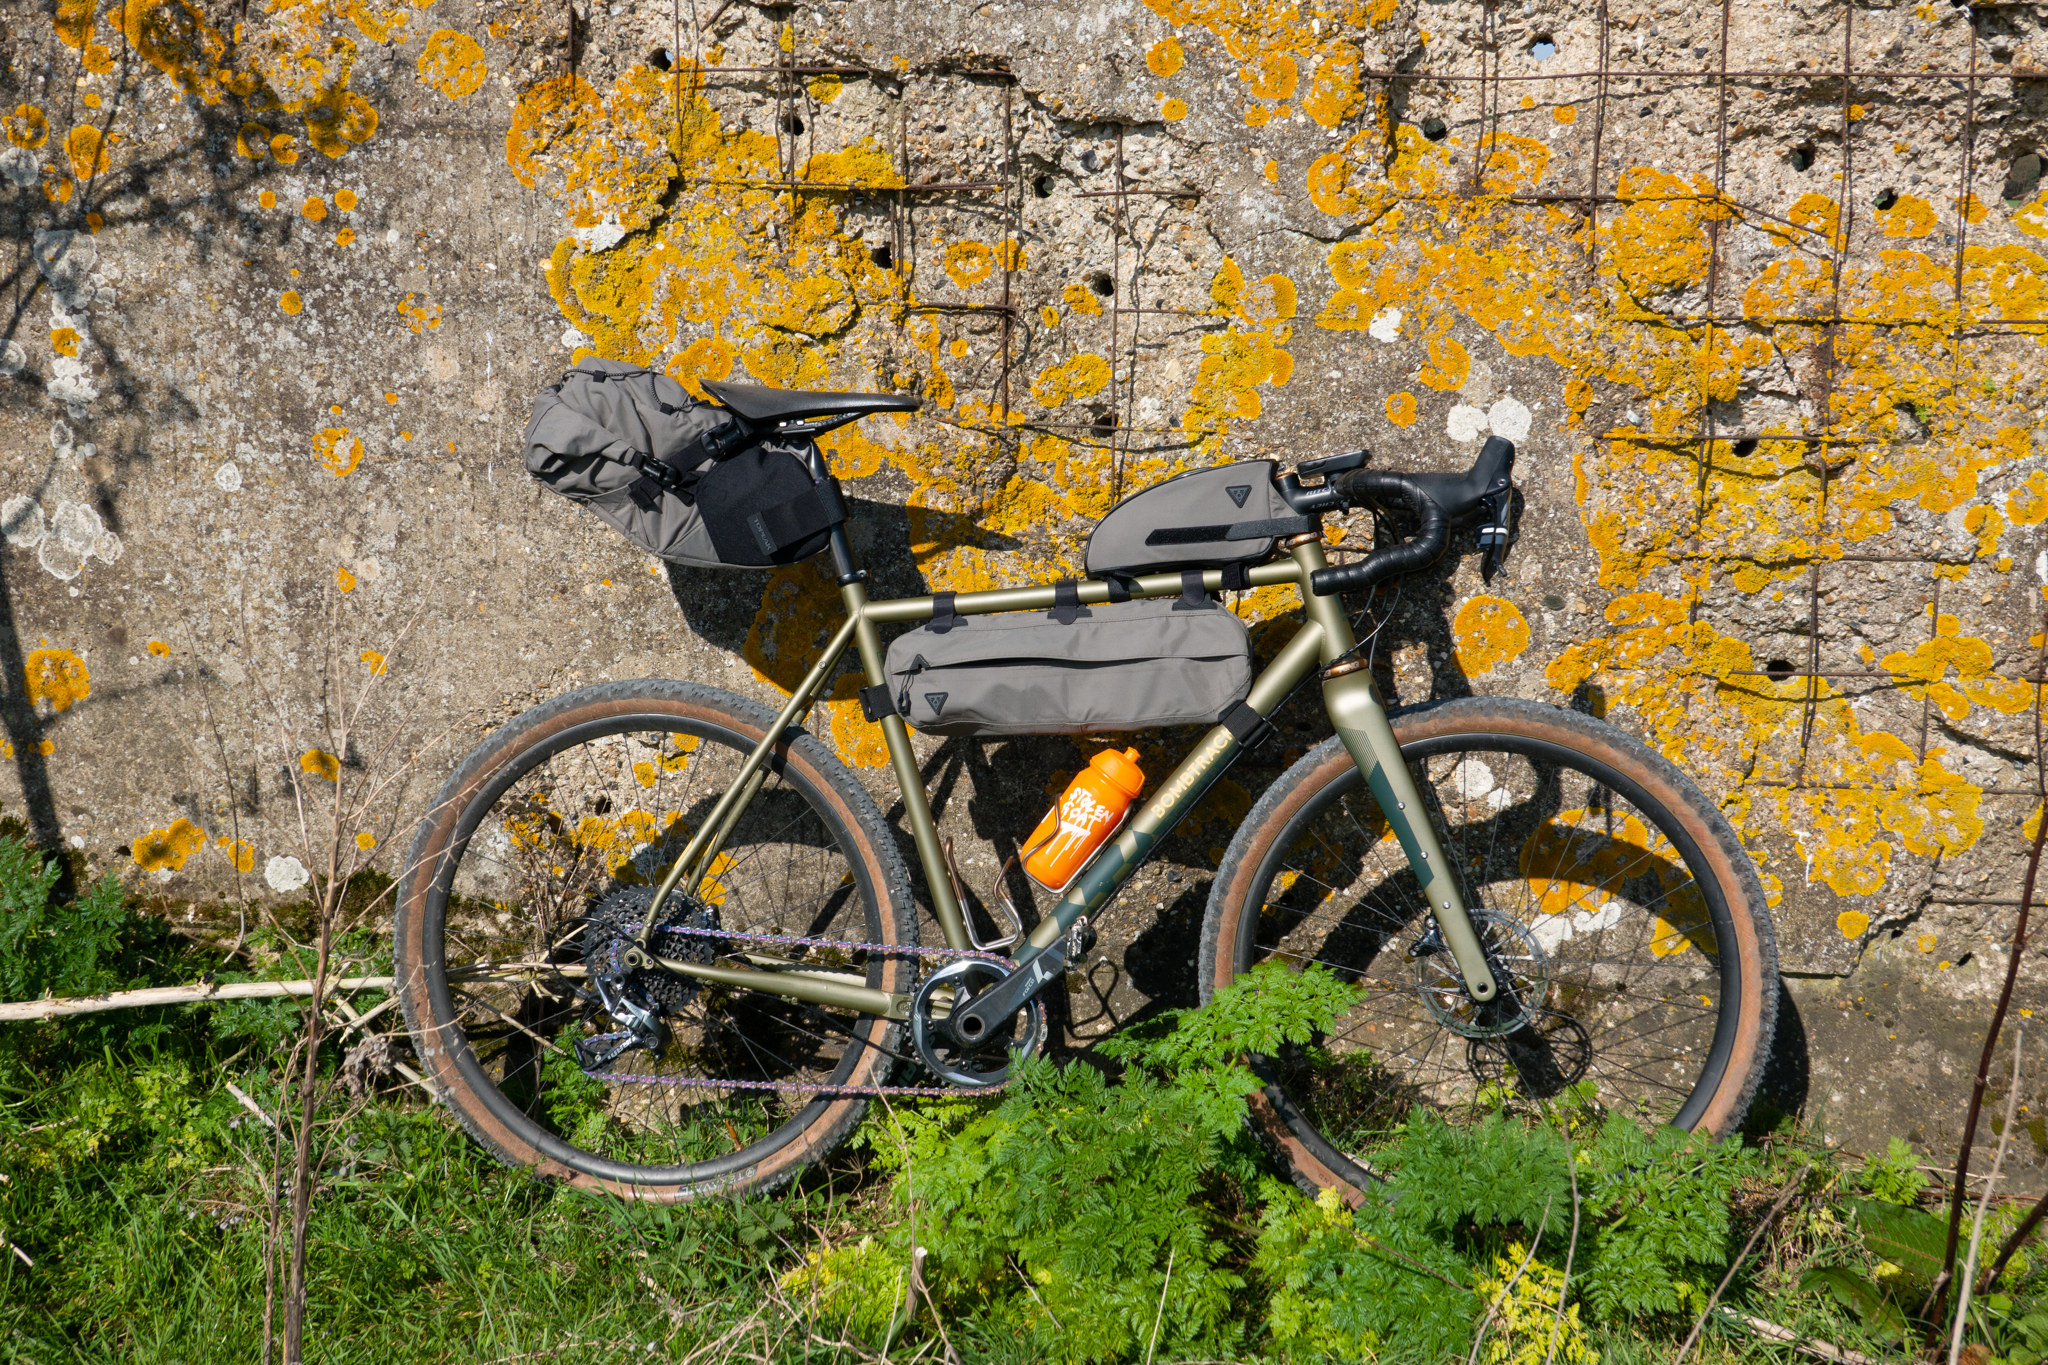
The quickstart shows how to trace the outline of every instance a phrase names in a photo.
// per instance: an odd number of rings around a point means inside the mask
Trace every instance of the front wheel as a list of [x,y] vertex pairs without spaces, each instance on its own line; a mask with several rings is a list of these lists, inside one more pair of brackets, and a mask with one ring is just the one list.
[[1252,1102],[1254,1128],[1299,1184],[1359,1193],[1369,1178],[1363,1151],[1418,1103],[1447,1112],[1516,1099],[1624,1110],[1638,1119],[1725,1134],[1742,1121],[1773,1040],[1778,985],[1772,927],[1757,872],[1724,818],[1677,768],[1613,727],[1571,711],[1510,699],[1472,697],[1395,715],[1395,734],[1505,990],[1490,1006],[1468,1000],[1448,951],[1439,947],[1416,880],[1348,753],[1334,737],[1307,753],[1266,792],[1231,843],[1214,883],[1204,923],[1202,1001],[1267,959],[1321,966],[1364,990],[1318,1045],[1254,1062],[1267,1086]]

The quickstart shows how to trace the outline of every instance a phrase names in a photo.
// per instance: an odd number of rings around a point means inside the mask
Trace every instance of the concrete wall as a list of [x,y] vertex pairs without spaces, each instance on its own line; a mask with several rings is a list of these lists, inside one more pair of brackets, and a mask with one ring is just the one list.
[[[1386,640],[1402,701],[1478,690],[1601,709],[1691,770],[1748,838],[1773,898],[1794,1008],[1774,1093],[1860,1145],[1891,1131],[1946,1145],[2010,938],[2033,789],[2048,470],[2040,430],[2048,204],[2038,185],[2048,47],[2032,10],[1809,4],[1195,2],[751,5],[744,0],[583,4],[506,3],[3,0],[0,432],[6,810],[205,926],[308,861],[284,775],[375,678],[349,762],[422,756],[356,823],[389,850],[429,788],[481,732],[539,699],[599,678],[687,675],[766,698],[798,677],[836,601],[815,567],[734,576],[664,568],[523,475],[518,439],[531,393],[590,350],[698,378],[922,392],[926,412],[833,437],[882,593],[1071,574],[1090,525],[1119,494],[1190,466],[1372,446],[1388,468],[1463,467],[1490,429],[1521,445],[1521,539],[1505,573],[1483,585],[1471,556],[1413,586]],[[1271,767],[1238,772],[1106,931],[1104,962],[1070,1001],[1077,1034],[1189,994],[1204,875]],[[946,814],[983,876],[1082,752],[1062,742],[927,750]],[[882,749],[845,682],[818,728],[883,791]],[[1270,591],[1237,604],[1252,619],[1280,610]],[[2030,967],[2020,1004],[2048,1004]]]

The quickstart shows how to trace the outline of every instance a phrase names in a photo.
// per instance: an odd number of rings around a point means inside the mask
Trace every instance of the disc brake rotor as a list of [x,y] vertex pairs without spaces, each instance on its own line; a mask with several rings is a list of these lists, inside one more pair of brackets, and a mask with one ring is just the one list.
[[1470,1039],[1496,1038],[1515,1032],[1534,1018],[1546,999],[1550,987],[1548,960],[1534,936],[1513,918],[1491,911],[1472,911],[1470,919],[1499,987],[1494,1000],[1482,1002],[1472,1000],[1450,951],[1431,933],[1428,950],[1415,960],[1416,987],[1428,1012],[1447,1030]]

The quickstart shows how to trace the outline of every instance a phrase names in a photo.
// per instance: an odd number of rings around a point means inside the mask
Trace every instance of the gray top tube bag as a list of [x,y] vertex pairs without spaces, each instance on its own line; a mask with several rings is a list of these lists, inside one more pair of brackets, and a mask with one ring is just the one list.
[[1140,600],[1081,607],[1070,603],[1051,612],[954,617],[949,594],[940,594],[934,621],[897,637],[887,650],[886,667],[894,708],[916,729],[938,735],[990,736],[1119,732],[1186,724],[1212,724],[1247,695],[1252,680],[1248,630],[1234,614],[1208,598],[1195,610],[1191,598]]
[[1219,567],[1267,558],[1279,537],[1315,530],[1313,519],[1296,514],[1285,502],[1274,480],[1275,462],[1254,459],[1182,474],[1122,499],[1099,521],[1086,546],[1086,571],[1093,576],[1147,572],[1183,567]]

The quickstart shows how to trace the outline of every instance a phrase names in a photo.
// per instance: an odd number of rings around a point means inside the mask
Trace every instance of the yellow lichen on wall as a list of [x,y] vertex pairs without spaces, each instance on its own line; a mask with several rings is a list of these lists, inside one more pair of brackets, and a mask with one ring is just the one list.
[[1469,677],[1484,674],[1500,664],[1517,658],[1527,649],[1531,638],[1527,623],[1514,603],[1496,596],[1477,595],[1462,603],[1452,619],[1452,640],[1459,668]]
[[166,829],[154,829],[136,838],[131,845],[131,853],[135,863],[144,871],[174,872],[181,869],[192,855],[205,847],[207,840],[206,832],[185,818],[177,818]]
[[480,89],[488,73],[488,67],[481,46],[467,35],[454,30],[443,29],[431,34],[416,64],[418,79],[449,99],[460,100]]
[[68,649],[40,648],[30,652],[25,660],[26,692],[31,705],[57,714],[88,698],[91,693],[91,679],[85,664],[78,654]]

